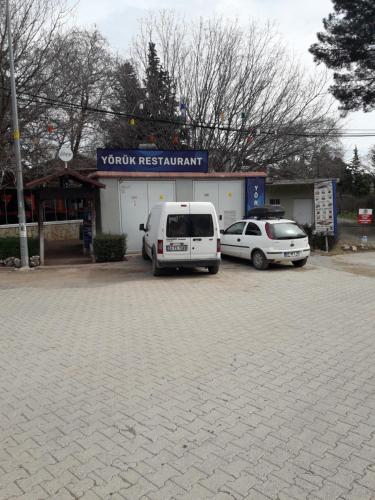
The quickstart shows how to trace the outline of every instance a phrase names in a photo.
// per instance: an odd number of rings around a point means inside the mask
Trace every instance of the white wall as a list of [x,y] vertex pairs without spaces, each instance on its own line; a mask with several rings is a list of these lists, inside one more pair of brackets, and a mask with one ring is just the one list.
[[118,184],[118,179],[109,179],[105,178],[99,181],[106,185],[106,188],[100,189],[101,219],[101,228],[102,232],[117,234],[121,233],[119,201]]
[[[314,210],[314,184],[308,185],[309,184],[301,185],[274,185],[266,184],[266,204],[269,204],[271,199],[279,199],[281,204],[285,210],[285,217],[287,218],[294,219],[295,212],[294,211],[294,200],[299,199],[309,199],[313,200],[312,205],[312,210]],[[312,223],[314,220],[314,216],[312,213]]]

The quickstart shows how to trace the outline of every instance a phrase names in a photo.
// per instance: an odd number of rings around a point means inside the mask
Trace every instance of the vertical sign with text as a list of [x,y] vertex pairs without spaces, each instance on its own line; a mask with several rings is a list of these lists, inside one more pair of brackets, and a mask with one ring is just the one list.
[[336,217],[336,185],[335,181],[328,180],[314,183],[314,194],[315,216],[315,231],[317,234],[330,235],[335,235],[337,226]]
[[245,215],[254,207],[261,206],[265,204],[265,177],[246,177],[245,202]]

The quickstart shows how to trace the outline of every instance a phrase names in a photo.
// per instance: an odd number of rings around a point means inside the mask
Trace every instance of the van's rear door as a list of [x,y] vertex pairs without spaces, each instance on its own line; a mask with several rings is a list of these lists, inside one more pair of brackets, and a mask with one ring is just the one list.
[[215,259],[217,255],[217,240],[219,237],[213,215],[215,215],[210,211],[204,210],[199,204],[192,203],[190,206],[191,241],[191,259],[194,260]]
[[190,260],[191,251],[190,228],[189,203],[182,203],[175,206],[170,213],[167,214],[166,222],[165,241],[165,249],[164,258],[167,260]]

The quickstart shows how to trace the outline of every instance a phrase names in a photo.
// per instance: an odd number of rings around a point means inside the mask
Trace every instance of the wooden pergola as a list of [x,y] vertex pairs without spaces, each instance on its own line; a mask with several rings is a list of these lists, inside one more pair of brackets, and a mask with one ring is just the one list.
[[92,238],[94,238],[96,233],[96,213],[95,202],[97,190],[101,188],[105,188],[105,185],[91,178],[81,175],[77,171],[67,168],[61,168],[46,176],[28,182],[25,186],[26,189],[32,189],[36,196],[36,200],[38,209],[38,233],[39,241],[40,263],[44,265],[44,219],[43,202],[54,200],[75,200],[79,199],[91,201],[91,210]]

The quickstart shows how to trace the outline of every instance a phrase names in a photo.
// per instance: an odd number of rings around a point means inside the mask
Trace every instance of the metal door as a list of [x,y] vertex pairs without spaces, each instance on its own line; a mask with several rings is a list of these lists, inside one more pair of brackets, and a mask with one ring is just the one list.
[[194,181],[194,201],[208,202],[212,202],[217,212],[219,208],[219,191],[218,182],[212,181]]
[[240,180],[235,180],[231,181],[225,181],[219,182],[219,202],[217,211],[219,220],[220,229],[225,229],[227,228],[236,221],[242,219],[244,212],[244,183]]
[[302,225],[306,224],[311,225],[313,220],[313,199],[295,199],[293,209],[293,217],[295,221]]
[[150,211],[153,206],[158,203],[163,202],[171,201],[175,201],[175,181],[148,181],[148,207]]
[[127,248],[128,252],[137,252],[141,250],[142,246],[142,240],[144,233],[138,229],[141,223],[146,223],[149,214],[147,191],[147,181],[125,181],[119,183],[120,199],[120,204],[121,224],[122,232],[127,235]]

